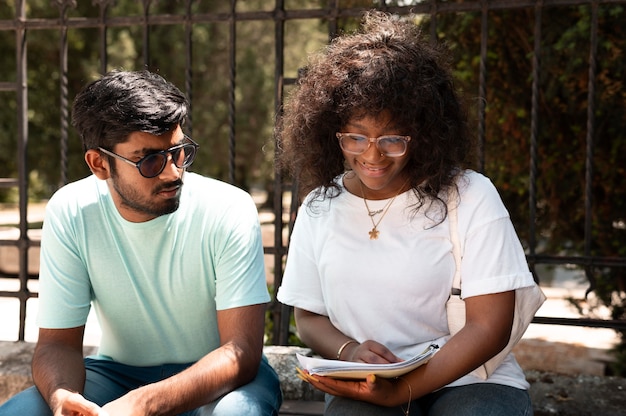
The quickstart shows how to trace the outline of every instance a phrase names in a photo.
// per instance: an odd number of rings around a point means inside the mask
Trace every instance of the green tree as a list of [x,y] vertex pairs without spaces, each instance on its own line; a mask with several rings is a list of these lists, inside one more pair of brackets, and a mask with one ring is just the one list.
[[[584,206],[589,68],[591,13],[589,5],[568,8],[544,8],[543,13],[540,65],[537,152],[537,215],[535,224],[539,238],[537,252],[554,255],[585,255],[585,213]],[[485,173],[494,180],[509,210],[524,244],[528,247],[529,201],[531,117],[531,100],[534,9],[515,10],[490,12],[488,23],[487,87],[486,94]],[[626,179],[625,175],[626,135],[623,128],[623,115],[626,110],[624,43],[626,13],[623,6],[607,4],[599,7],[597,74],[594,99],[592,210],[592,243],[590,255],[605,257],[624,257],[626,253],[626,231],[624,224],[626,209]],[[479,14],[451,15],[438,16],[437,26],[438,36],[449,44],[454,52],[457,72],[462,89],[477,96],[478,92],[478,74],[481,21]],[[596,268],[588,270],[596,282],[595,292],[601,302],[610,308],[614,319],[626,319],[624,308],[626,304],[626,269],[618,267]],[[622,343],[620,363],[626,362],[625,347]],[[624,374],[624,367],[616,371]]]
[[[234,116],[235,152],[234,164],[236,185],[246,189],[259,182],[266,181],[273,155],[273,146],[264,152],[264,147],[272,141],[274,105],[274,58],[273,21],[242,21],[236,24],[235,77],[234,103],[231,103],[229,22],[193,24],[191,39],[191,84],[190,96],[192,105],[191,122],[187,127],[193,129],[192,135],[202,146],[192,170],[224,180],[229,180],[230,158],[230,118]],[[28,164],[45,185],[42,197],[47,197],[61,185],[61,124],[60,87],[60,29],[34,29],[28,32],[28,121],[29,125]],[[160,73],[186,92],[186,48],[185,29],[183,25],[151,25],[149,29],[149,56],[147,68]],[[89,81],[93,80],[102,72],[100,52],[101,36],[97,28],[69,28],[68,33],[68,73],[69,107],[76,93]],[[130,70],[146,68],[142,26],[110,27],[107,32],[107,70],[118,68]],[[0,113],[4,128],[0,135],[0,143],[5,151],[0,157],[0,176],[17,176],[17,134],[15,93],[7,93],[6,110]],[[90,174],[83,160],[83,149],[75,131],[70,127],[67,154],[68,182]],[[6,53],[2,55],[0,74],[3,81],[15,80],[15,39],[12,31],[0,32],[0,45]],[[60,17],[60,9],[48,0],[29,0],[27,4],[27,17],[51,19]],[[109,8],[107,16],[135,16],[143,14],[141,2],[130,0],[119,0]],[[185,15],[184,2],[154,2],[148,12],[153,15]],[[97,18],[101,10],[93,2],[76,2],[76,7],[68,7],[67,16]],[[223,2],[192,2],[192,13],[228,12]],[[15,17],[15,4],[0,7],[0,18],[9,20]],[[260,0],[243,2],[243,11],[260,9],[265,3]]]

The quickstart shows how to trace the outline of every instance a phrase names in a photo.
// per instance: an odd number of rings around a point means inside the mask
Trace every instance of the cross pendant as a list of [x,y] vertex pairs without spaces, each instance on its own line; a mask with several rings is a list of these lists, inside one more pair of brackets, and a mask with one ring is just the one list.
[[374,240],[378,239],[379,231],[378,231],[375,226],[371,231],[369,231],[370,240]]

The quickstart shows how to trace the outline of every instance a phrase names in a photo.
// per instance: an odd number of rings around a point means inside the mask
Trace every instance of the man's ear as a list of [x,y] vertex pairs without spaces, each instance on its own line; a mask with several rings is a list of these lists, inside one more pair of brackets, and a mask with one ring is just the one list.
[[86,151],[84,158],[87,164],[92,173],[97,177],[102,180],[107,180],[110,176],[110,167],[108,159],[103,156],[100,152],[94,149],[90,149]]

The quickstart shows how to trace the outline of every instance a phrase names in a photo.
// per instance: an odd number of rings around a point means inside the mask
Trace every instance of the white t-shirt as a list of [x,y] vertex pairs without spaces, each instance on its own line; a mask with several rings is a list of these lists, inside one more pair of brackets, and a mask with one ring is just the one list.
[[[363,199],[343,189],[339,196],[321,201],[311,201],[311,195],[300,208],[291,239],[286,269],[277,297],[283,303],[329,317],[333,325],[346,335],[360,342],[370,339],[382,343],[398,356],[407,358],[423,350],[425,344],[435,340],[440,346],[449,338],[445,307],[451,288],[455,267],[447,217],[443,223],[436,225],[442,214],[438,208],[426,210],[428,203],[416,214],[410,209],[417,202],[413,190],[398,195],[377,228],[380,233],[377,240],[370,240],[368,232],[373,228]],[[467,171],[459,183],[460,201],[458,212],[458,230],[463,256],[461,268],[463,298],[501,292],[534,284],[522,247],[499,195],[489,179],[475,172]],[[511,354],[487,381],[522,388],[529,388],[523,373]],[[383,209],[389,200],[367,200],[370,211]],[[465,376],[450,385],[482,382],[478,377]]]
[[42,238],[38,326],[45,328],[70,328],[84,325],[92,304],[95,309],[103,333],[98,357],[136,366],[194,362],[220,345],[215,311],[270,301],[266,285],[260,228],[256,207],[249,194],[231,185],[186,171],[178,211],[141,223],[129,222],[122,218],[115,206],[106,183],[92,176],[65,186],[55,193],[46,207]]

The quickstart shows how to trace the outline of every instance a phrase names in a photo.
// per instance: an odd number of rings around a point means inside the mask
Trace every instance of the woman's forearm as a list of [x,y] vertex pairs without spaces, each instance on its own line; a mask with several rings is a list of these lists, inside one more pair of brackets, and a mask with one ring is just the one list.
[[344,345],[351,339],[336,328],[330,321],[328,317],[320,315],[304,310],[295,308],[295,318],[299,336],[301,340],[318,354],[329,359],[336,359],[340,349],[342,354],[347,353],[349,349],[358,345],[358,341],[353,344]]

